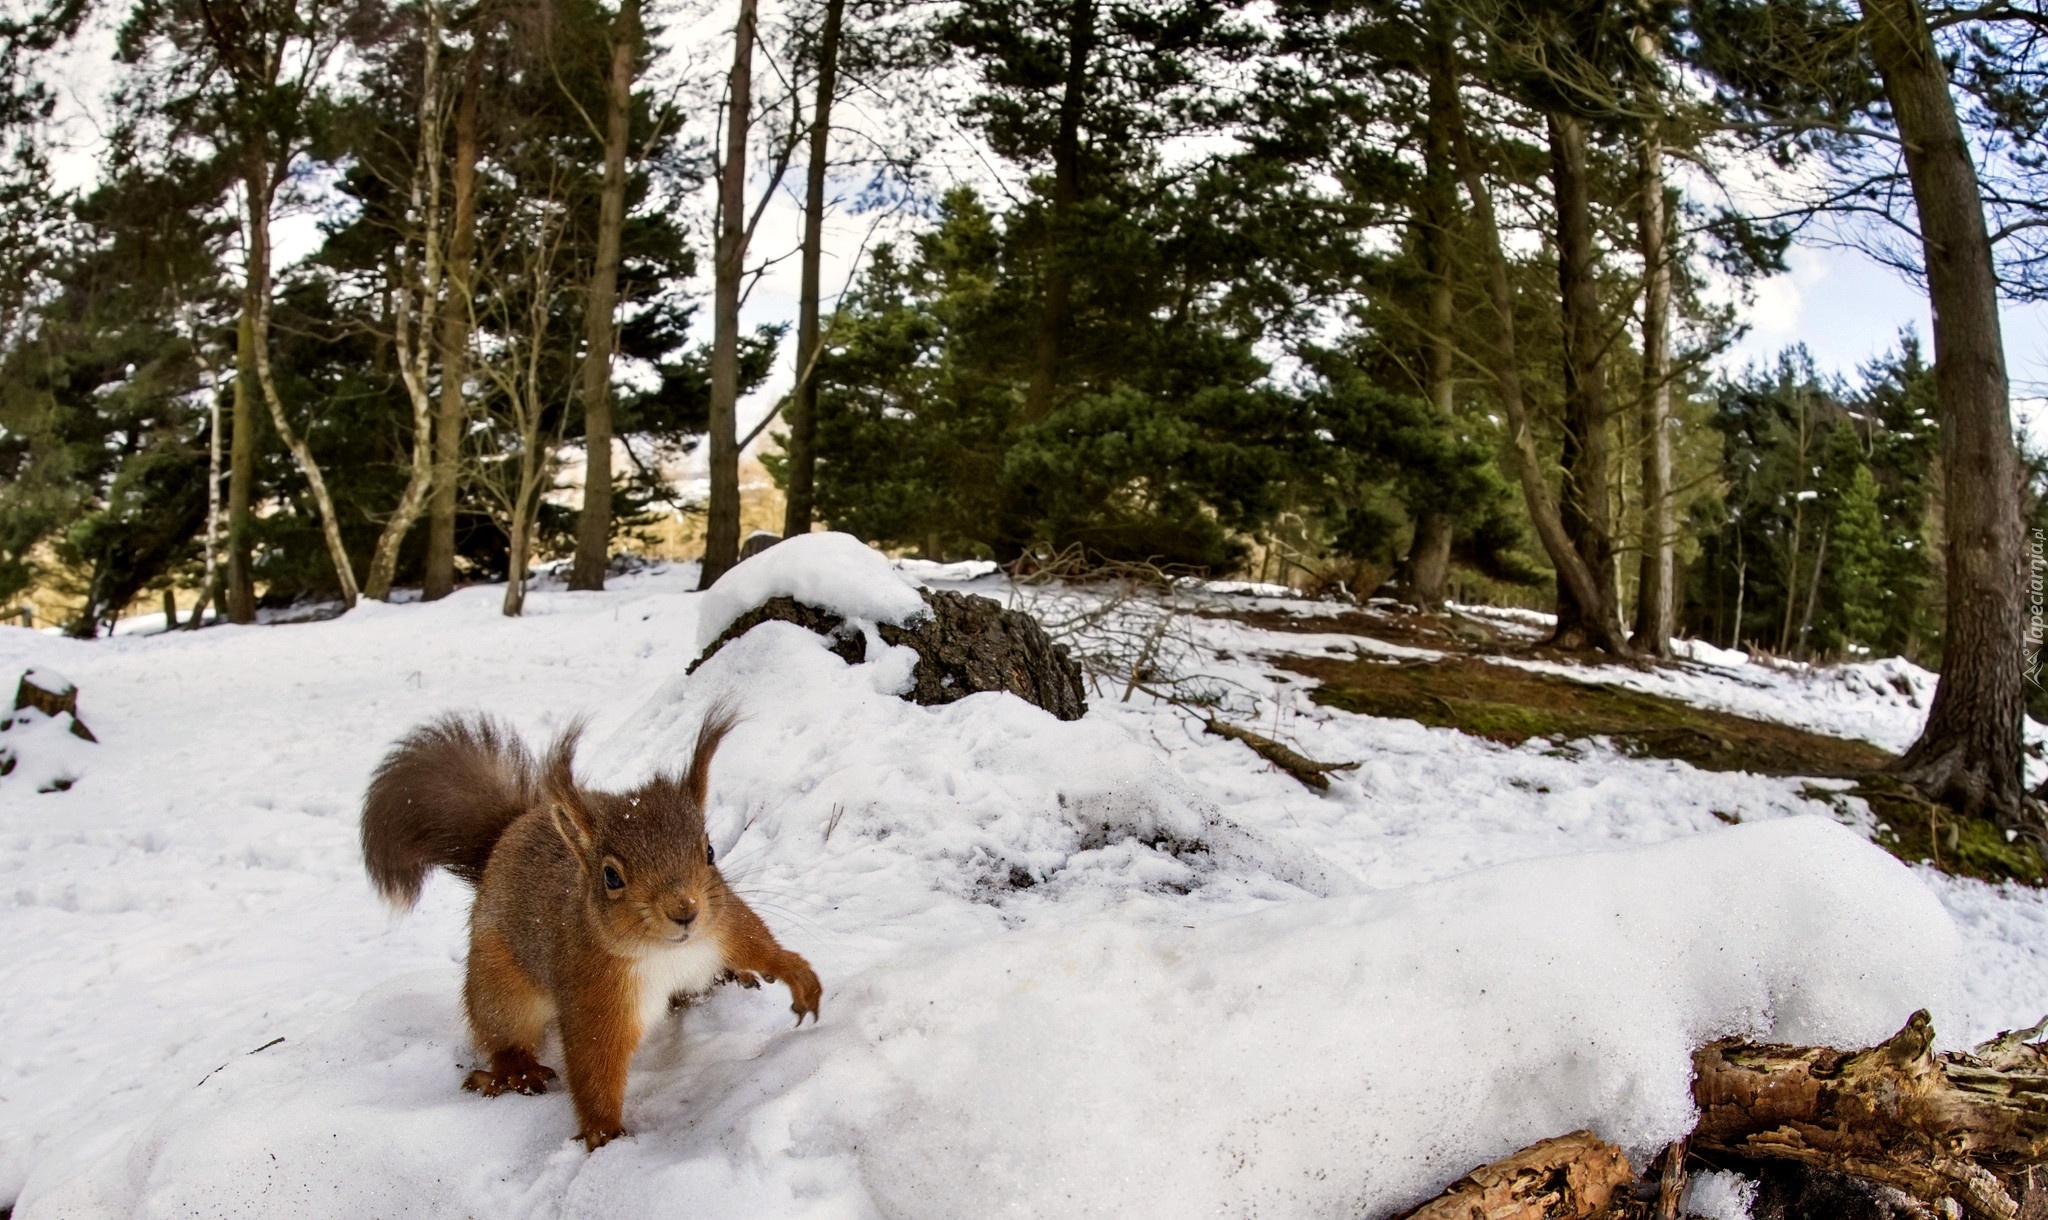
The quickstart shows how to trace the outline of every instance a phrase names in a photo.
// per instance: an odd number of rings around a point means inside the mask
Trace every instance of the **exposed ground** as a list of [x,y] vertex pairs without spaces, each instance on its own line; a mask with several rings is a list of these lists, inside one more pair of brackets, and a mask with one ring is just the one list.
[[[1564,751],[1601,738],[1630,756],[1681,761],[1703,770],[1856,781],[1847,795],[1863,798],[1881,825],[1879,842],[1907,862],[1926,861],[1954,875],[2040,886],[2048,877],[2036,844],[2010,841],[1992,822],[1931,804],[1885,773],[1898,756],[1868,742],[1699,706],[1694,703],[1515,664],[1519,660],[1579,663],[1544,647],[1534,633],[1460,614],[1422,615],[1391,609],[1309,616],[1271,609],[1207,611],[1271,632],[1316,635],[1316,652],[1265,652],[1273,665],[1318,683],[1309,696],[1316,704],[1362,715],[1408,720],[1514,746],[1542,738]],[[1439,653],[1434,659],[1389,657],[1360,649],[1349,656],[1333,655],[1326,638],[1333,634]]]

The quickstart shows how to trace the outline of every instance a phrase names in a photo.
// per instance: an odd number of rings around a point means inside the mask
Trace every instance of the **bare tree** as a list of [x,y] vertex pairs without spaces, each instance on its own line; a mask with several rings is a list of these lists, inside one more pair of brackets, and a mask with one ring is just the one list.
[[440,67],[445,18],[439,0],[424,0],[423,50],[419,108],[419,145],[409,186],[407,220],[414,233],[402,234],[396,266],[393,330],[399,373],[412,410],[412,444],[408,478],[374,549],[364,591],[371,599],[389,599],[401,546],[424,507],[434,472],[433,433],[435,406],[430,377],[444,278],[442,245],[443,149],[442,85]]
[[522,613],[541,501],[557,480],[569,382],[550,363],[561,354],[559,340],[551,325],[569,288],[564,279],[567,190],[559,166],[554,174],[516,203],[501,232],[502,243],[479,262],[481,284],[479,329],[495,337],[490,349],[476,352],[471,363],[486,385],[481,435],[467,457],[469,479],[492,505],[492,515],[508,539],[507,587],[501,609],[509,617]]

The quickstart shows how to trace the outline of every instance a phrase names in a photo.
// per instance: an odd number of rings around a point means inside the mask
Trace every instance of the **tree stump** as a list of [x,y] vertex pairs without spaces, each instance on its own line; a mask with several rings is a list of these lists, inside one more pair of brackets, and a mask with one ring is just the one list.
[[14,703],[15,710],[35,709],[52,718],[65,714],[71,717],[71,732],[85,741],[96,742],[96,738],[77,716],[77,690],[74,684],[58,675],[33,668],[25,671],[20,678]]
[[1983,1220],[2016,1220],[2022,1211],[2048,1207],[2048,1192],[2035,1185],[2033,1169],[2048,1158],[2048,1058],[2035,1042],[2048,1024],[2001,1035],[1967,1053],[1934,1054],[1932,1021],[1923,1009],[1889,1040],[1858,1052],[1723,1040],[1696,1051],[1694,1095],[1702,1116],[1691,1138],[1693,1150],[1761,1160],[1788,1160],[1895,1188],[1939,1215],[1960,1209]]
[[740,561],[743,562],[771,548],[782,540],[780,535],[764,530],[756,530],[745,539],[740,549]]
[[1634,1183],[1634,1174],[1622,1150],[1585,1130],[1542,1141],[1494,1163],[1474,1169],[1435,1198],[1405,1214],[1399,1220],[1582,1220],[1607,1211]]
[[[919,590],[928,612],[904,626],[882,623],[876,628],[884,643],[909,647],[918,653],[911,691],[903,697],[924,706],[942,705],[984,691],[1008,691],[1064,720],[1079,719],[1087,710],[1080,668],[1063,645],[1055,644],[1036,620],[1026,612],[1005,609],[992,599],[946,591]],[[692,673],[731,640],[767,620],[791,622],[832,639],[832,651],[852,665],[866,660],[866,637],[837,614],[779,596],[736,619],[687,669]]]

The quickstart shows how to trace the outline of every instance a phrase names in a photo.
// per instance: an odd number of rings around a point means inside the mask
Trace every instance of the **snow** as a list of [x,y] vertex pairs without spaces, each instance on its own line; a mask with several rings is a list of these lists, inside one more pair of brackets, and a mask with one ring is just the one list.
[[[525,619],[504,620],[488,586],[423,605],[367,605],[329,622],[80,640],[0,630],[0,667],[56,664],[77,675],[100,740],[68,792],[1,781],[0,1198],[24,1218],[52,1215],[619,1215],[788,1216],[1320,1214],[1383,1215],[1532,1140],[1588,1125],[1642,1154],[1689,1125],[1688,1050],[1722,1032],[1867,1043],[1927,1005],[1949,1045],[2032,1022],[2048,1009],[2048,911],[2037,892],[1957,881],[1897,864],[1862,839],[1856,801],[1809,799],[1800,781],[1694,770],[1589,744],[1515,747],[1315,706],[1264,654],[1348,643],[1190,619],[1225,714],[1322,758],[1362,761],[1318,797],[1170,707],[1099,690],[1085,719],[1062,723],[1008,695],[983,694],[931,709],[900,701],[912,656],[872,638],[866,663],[848,667],[809,631],[769,622],[681,678],[721,601],[684,565],[616,577],[602,594],[535,589]],[[535,739],[589,716],[581,774],[614,787],[678,759],[706,708],[724,697],[745,715],[713,765],[710,825],[721,868],[789,947],[808,956],[826,983],[821,1024],[793,1030],[781,990],[722,990],[648,1038],[628,1084],[627,1138],[586,1156],[565,1093],[484,1100],[456,1088],[471,1059],[458,1007],[468,891],[440,877],[404,920],[379,907],[361,873],[354,823],[364,781],[391,739],[449,709],[489,709]],[[746,578],[873,623],[898,614],[917,593],[879,553],[830,543],[829,576],[802,590],[770,564]],[[1004,597],[1000,579],[965,570],[947,576]],[[808,539],[793,539],[732,570],[725,582]]]
[[737,617],[780,595],[848,619],[901,625],[926,611],[915,585],[898,575],[888,558],[846,533],[818,532],[787,539],[728,570],[711,586],[698,610],[697,650],[707,648]]
[[1756,1183],[1739,1173],[1720,1170],[1711,1170],[1694,1175],[1689,1181],[1682,1209],[1684,1214],[1704,1220],[1749,1220],[1757,1191]]
[[72,732],[77,719],[68,712],[52,717],[33,707],[12,710],[0,716],[0,791],[23,789],[46,793],[71,786],[80,778],[97,753],[96,746]]

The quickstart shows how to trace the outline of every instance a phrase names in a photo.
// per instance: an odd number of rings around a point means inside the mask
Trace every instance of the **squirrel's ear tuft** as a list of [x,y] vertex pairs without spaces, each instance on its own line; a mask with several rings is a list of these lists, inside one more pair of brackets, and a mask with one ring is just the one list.
[[682,779],[682,786],[690,799],[700,811],[706,808],[711,760],[723,739],[742,718],[728,701],[722,699],[709,710],[697,736],[689,766]]
[[567,846],[581,858],[590,855],[595,836],[592,819],[573,774],[574,755],[583,726],[580,720],[565,729],[550,746],[542,765],[542,789],[549,808],[551,822]]

